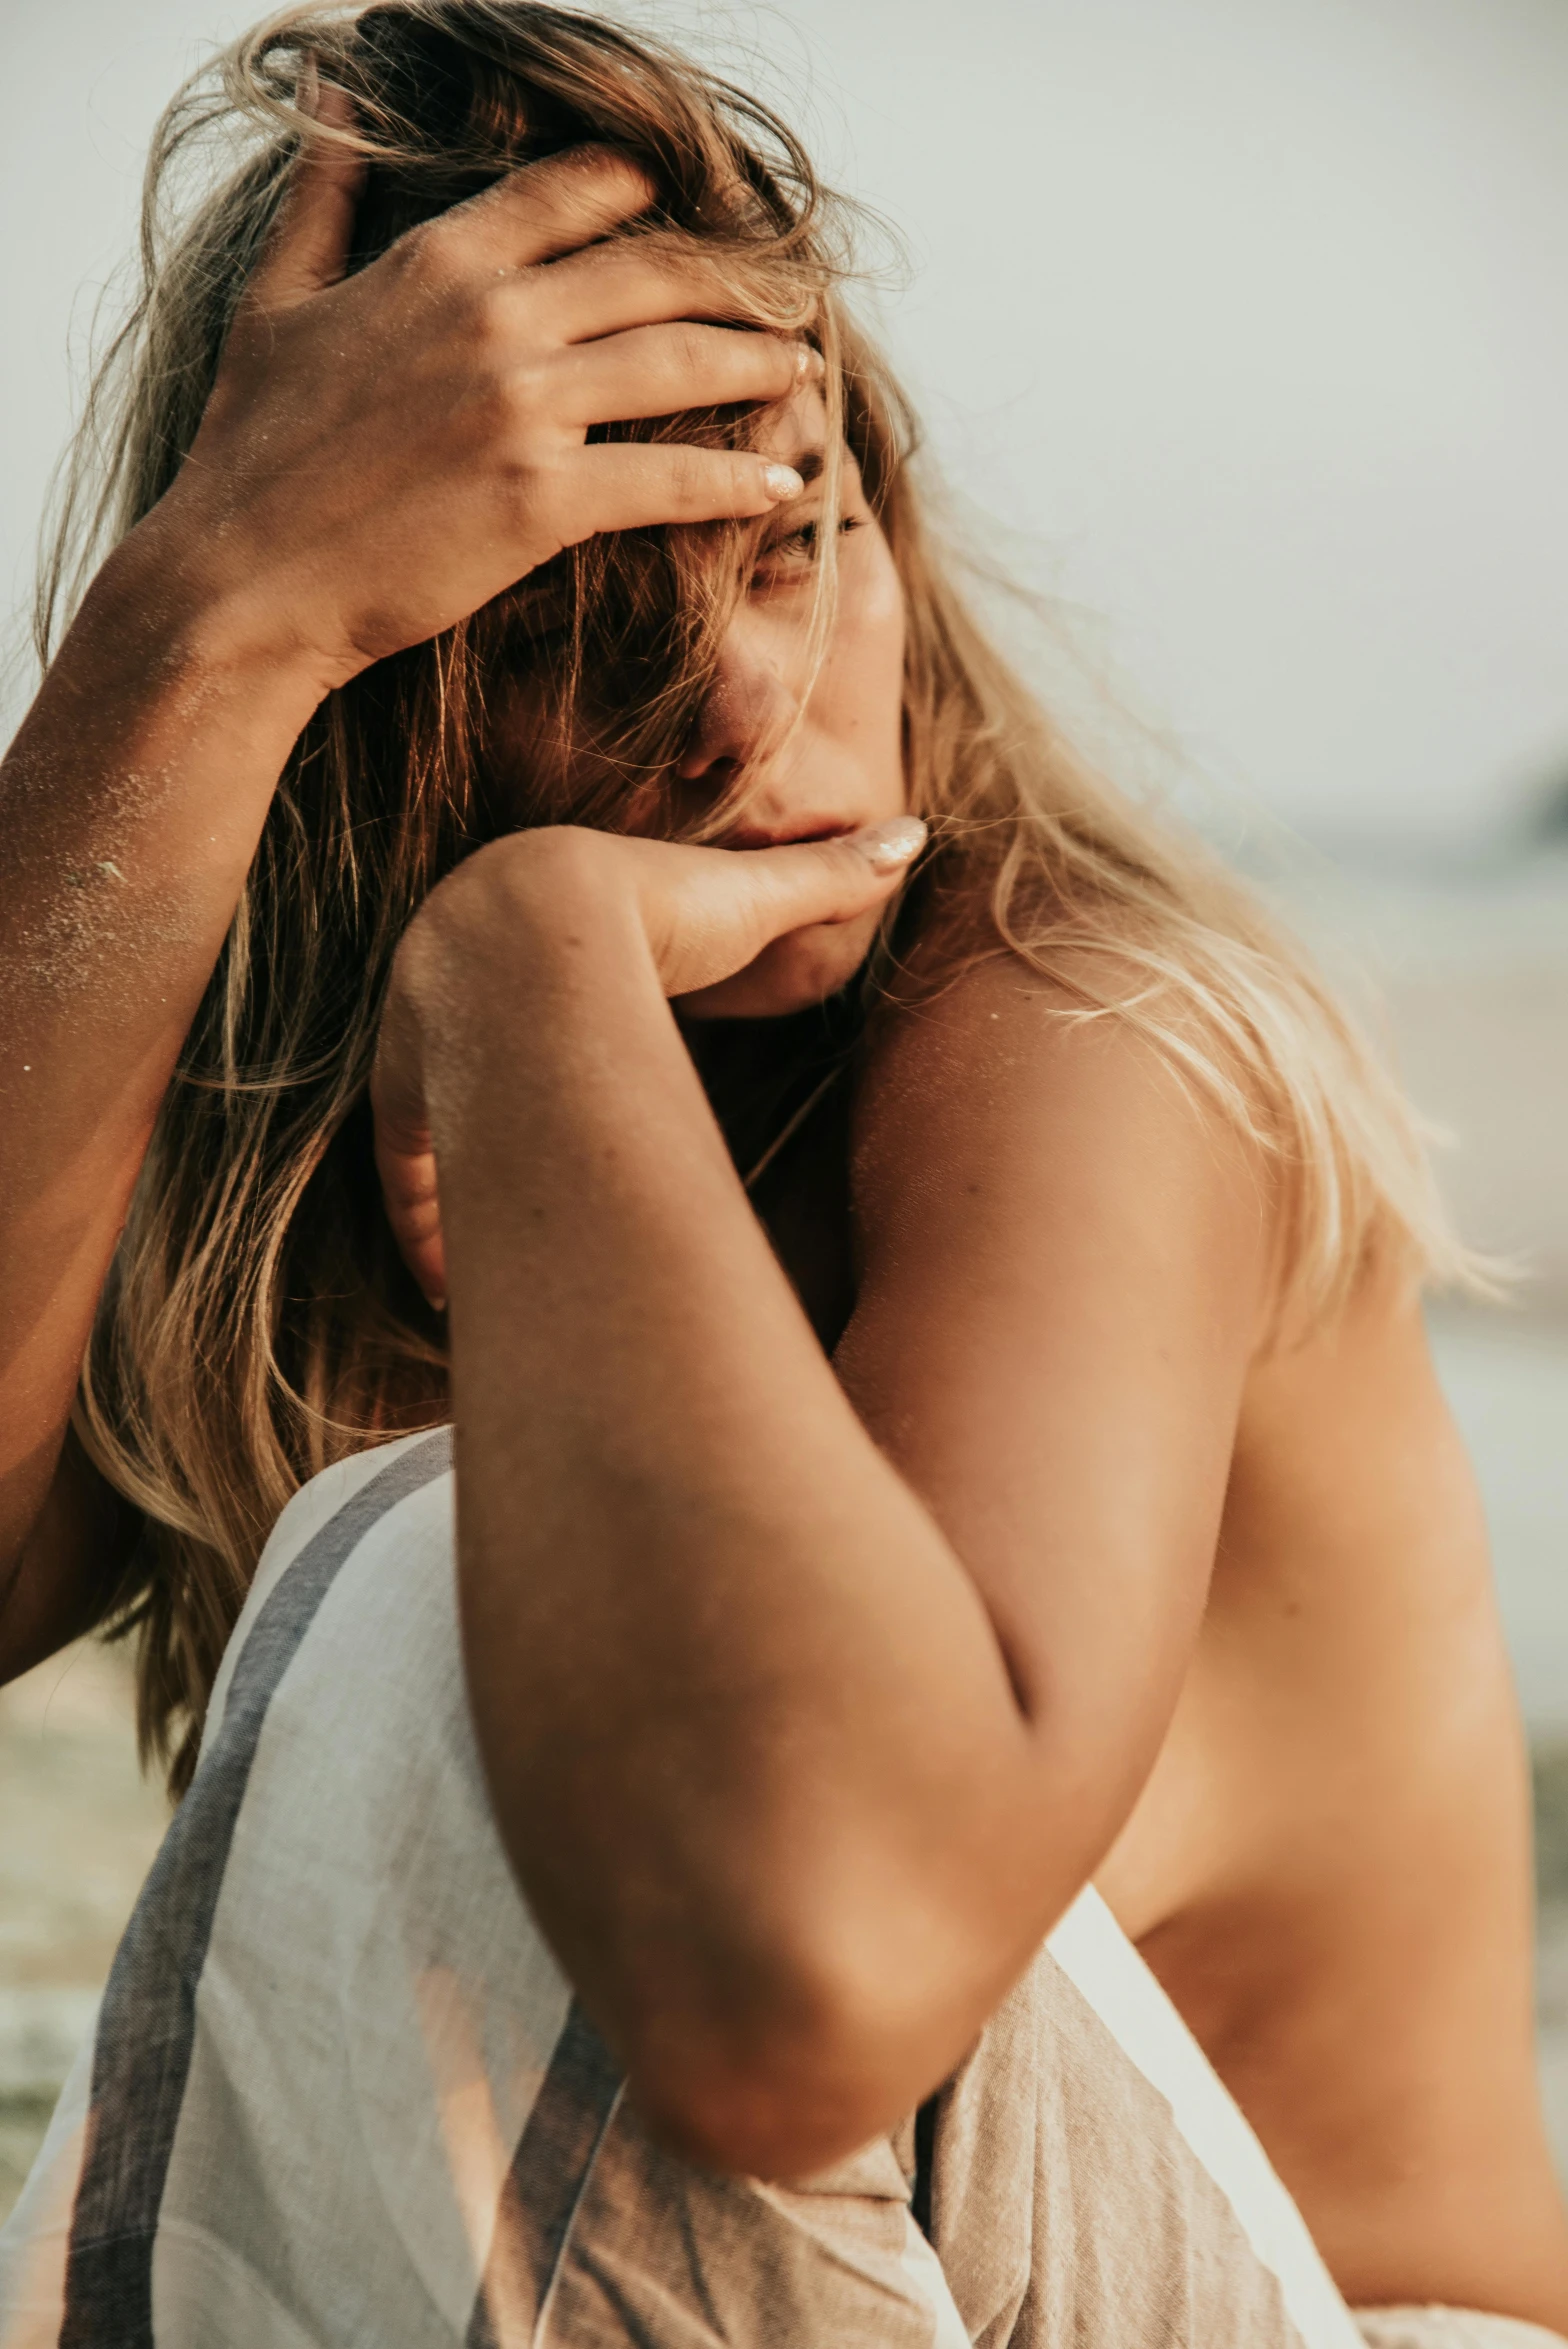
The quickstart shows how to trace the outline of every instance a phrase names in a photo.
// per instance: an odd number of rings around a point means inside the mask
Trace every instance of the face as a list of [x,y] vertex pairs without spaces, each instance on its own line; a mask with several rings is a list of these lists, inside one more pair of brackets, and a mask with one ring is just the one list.
[[[682,827],[706,818],[746,769],[745,805],[716,844],[742,850],[830,836],[901,814],[907,802],[901,737],[905,604],[887,539],[867,504],[854,460],[845,452],[841,477],[837,597],[831,633],[813,674],[810,641],[816,567],[823,516],[822,474],[826,419],[820,393],[809,388],[771,414],[757,445],[795,466],[807,483],[802,497],[769,518],[752,574],[723,639],[717,672],[664,803],[664,821]],[[754,963],[689,1008],[706,1018],[782,1016],[824,999],[850,980],[870,947],[880,915],[874,912],[850,923],[814,926],[775,941]]]
[[[820,392],[809,386],[767,414],[755,446],[794,465],[806,483],[803,496],[768,517],[751,577],[726,628],[713,680],[675,770],[645,801],[630,800],[617,820],[620,828],[637,834],[687,836],[719,810],[744,770],[743,805],[710,839],[719,847],[745,850],[834,835],[901,814],[906,804],[902,744],[904,609],[902,590],[886,538],[868,506],[853,459],[845,454],[841,476],[837,595],[832,630],[813,671],[811,628],[824,499],[821,482],[827,421]],[[850,923],[814,926],[776,941],[746,969],[681,1008],[694,1019],[779,1017],[825,999],[851,979],[870,947],[880,917],[873,913]],[[519,695],[503,723],[504,764],[537,776],[549,763],[532,705]]]

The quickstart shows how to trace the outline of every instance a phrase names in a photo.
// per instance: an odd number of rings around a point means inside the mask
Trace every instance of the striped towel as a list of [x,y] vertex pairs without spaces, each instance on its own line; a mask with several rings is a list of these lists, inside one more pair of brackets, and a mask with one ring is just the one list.
[[1092,1891],[1084,1893],[934,2105],[917,2187],[913,2126],[798,2187],[708,2176],[649,2140],[517,1890],[491,1819],[465,1701],[455,1609],[451,1431],[440,1429],[340,1463],[297,1494],[279,1520],[218,1677],[196,1780],[172,1823],[117,1955],[102,2007],[0,2246],[0,2349],[504,2349],[524,2343],[581,2349],[1003,2349],[1361,2349],[1362,2338],[1254,2137],[1147,1969]]

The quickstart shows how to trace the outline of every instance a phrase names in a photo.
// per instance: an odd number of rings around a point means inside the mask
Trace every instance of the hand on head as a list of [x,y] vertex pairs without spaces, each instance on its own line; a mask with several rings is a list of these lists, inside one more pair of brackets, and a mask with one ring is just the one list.
[[[713,800],[774,730],[806,740],[767,782],[768,818],[725,850],[553,826],[492,841],[438,888],[405,937],[386,1005],[372,1090],[378,1165],[397,1242],[428,1298],[442,1300],[445,1280],[425,1072],[438,967],[505,976],[505,940],[563,900],[636,921],[658,986],[700,1014],[774,1013],[832,992],[863,957],[882,909],[925,837],[903,807],[899,726],[902,608],[885,541],[865,556],[872,635],[848,625],[838,659],[807,656],[818,517],[802,474],[822,467],[821,358],[803,342],[712,322],[734,312],[716,255],[613,234],[651,204],[651,183],[623,153],[583,146],[513,172],[404,234],[353,276],[345,273],[364,170],[348,99],[328,87],[316,102],[317,134],[297,163],[272,239],[240,303],[190,462],[171,490],[162,523],[195,550],[205,583],[326,691],[393,653],[437,635],[567,548],[593,535],[655,525],[762,517],[800,500],[764,547],[699,733],[673,787]],[[589,437],[593,426],[749,403],[778,409],[758,450]],[[867,677],[878,719],[867,724]]]
[[783,397],[821,367],[812,349],[776,335],[705,323],[732,308],[713,258],[612,236],[651,202],[651,184],[624,154],[582,146],[516,172],[405,234],[355,276],[343,274],[365,165],[352,143],[349,101],[324,88],[315,143],[299,159],[272,239],[239,307],[192,457],[169,494],[163,527],[178,530],[210,587],[246,612],[252,629],[315,672],[323,692],[385,656],[440,633],[561,551],[600,531],[761,516],[802,489],[798,475],[768,455],[671,443],[588,441],[596,424]]
[[[429,1303],[444,1306],[446,1283],[427,1070],[452,1041],[453,1006],[466,1006],[497,981],[527,989],[532,931],[551,924],[580,922],[585,910],[621,938],[629,921],[646,950],[651,977],[666,994],[697,1006],[785,938],[854,922],[885,907],[925,843],[925,824],[907,816],[831,839],[746,851],[690,847],[565,827],[509,835],[476,852],[432,894],[398,949],[371,1084],[376,1156],[389,1222],[404,1258]],[[526,1001],[510,1006],[526,1017]]]

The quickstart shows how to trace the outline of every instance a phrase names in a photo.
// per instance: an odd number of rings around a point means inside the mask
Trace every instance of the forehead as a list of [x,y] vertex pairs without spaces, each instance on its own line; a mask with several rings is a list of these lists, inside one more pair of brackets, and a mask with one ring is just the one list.
[[[809,487],[823,472],[828,434],[825,404],[817,387],[808,386],[764,410],[758,418],[754,445],[760,453],[792,465]],[[846,446],[843,451],[845,469],[851,481],[859,480],[853,454]]]

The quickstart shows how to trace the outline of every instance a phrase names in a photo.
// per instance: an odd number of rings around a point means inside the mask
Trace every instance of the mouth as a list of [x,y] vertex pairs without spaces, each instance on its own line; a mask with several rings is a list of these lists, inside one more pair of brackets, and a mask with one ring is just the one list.
[[772,827],[752,825],[738,827],[715,844],[727,850],[745,850],[804,844],[841,837],[858,828],[854,820],[846,818],[825,819],[803,818],[797,823],[786,823]]

